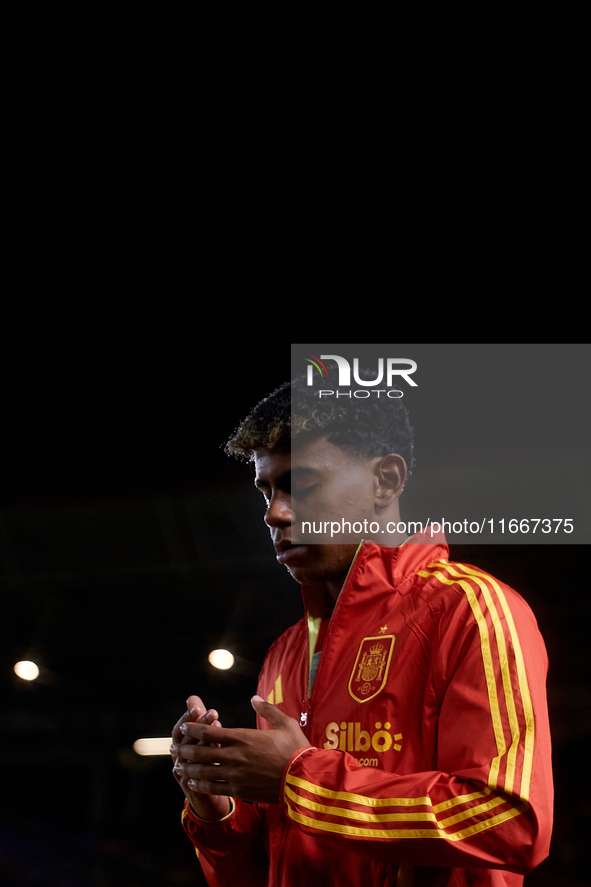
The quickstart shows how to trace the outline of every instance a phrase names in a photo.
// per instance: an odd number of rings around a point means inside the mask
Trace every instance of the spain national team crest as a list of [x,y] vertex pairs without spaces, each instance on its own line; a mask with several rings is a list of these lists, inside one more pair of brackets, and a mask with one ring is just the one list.
[[384,687],[387,677],[394,647],[395,635],[382,635],[375,637],[366,637],[361,641],[356,659],[349,682],[349,693],[357,701],[361,703],[368,701],[376,696]]

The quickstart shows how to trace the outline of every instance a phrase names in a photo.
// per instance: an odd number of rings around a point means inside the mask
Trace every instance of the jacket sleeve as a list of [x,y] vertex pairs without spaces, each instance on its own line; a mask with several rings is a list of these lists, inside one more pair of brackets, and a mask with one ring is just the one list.
[[545,647],[530,609],[515,592],[473,567],[446,563],[428,572],[448,588],[443,608],[436,614],[438,623],[432,646],[430,691],[438,723],[434,770],[398,774],[361,766],[353,756],[339,750],[309,749],[297,751],[284,770],[283,795],[287,816],[309,835],[387,863],[471,868],[482,867],[525,873],[540,863],[549,853],[553,796],[545,686],[547,663]]
[[[229,814],[218,822],[207,822],[197,817],[186,800],[182,812],[182,825],[194,846],[209,887],[234,887],[238,884],[245,887],[267,887],[269,875],[269,859],[267,811],[265,805],[252,804],[230,797],[232,808]],[[256,692],[260,693],[267,666],[267,658],[259,676]]]
[[264,812],[256,806],[232,799],[232,811],[223,819],[216,822],[206,822],[196,816],[186,800],[182,814],[182,825],[194,846],[209,887],[234,887],[238,884],[248,887],[267,887],[269,862],[261,837],[261,818]]

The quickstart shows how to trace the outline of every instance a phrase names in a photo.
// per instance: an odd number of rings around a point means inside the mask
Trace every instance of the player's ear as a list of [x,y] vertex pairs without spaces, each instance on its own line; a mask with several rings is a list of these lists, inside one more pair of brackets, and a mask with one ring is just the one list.
[[394,500],[398,499],[403,490],[407,475],[407,466],[403,457],[398,454],[388,454],[377,462],[375,467],[377,483],[376,490],[376,503],[377,507],[382,508],[389,506]]

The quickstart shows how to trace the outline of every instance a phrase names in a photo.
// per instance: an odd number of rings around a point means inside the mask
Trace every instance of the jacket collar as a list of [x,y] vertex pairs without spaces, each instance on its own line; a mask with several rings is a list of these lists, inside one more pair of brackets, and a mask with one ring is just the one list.
[[[362,540],[353,559],[339,597],[345,594],[369,592],[377,585],[403,589],[406,585],[413,582],[417,572],[433,562],[449,559],[449,550],[444,534],[425,532],[415,534],[398,547],[384,547],[370,540]],[[302,593],[306,611],[309,615],[326,617],[324,602],[319,600],[312,587],[302,586]]]

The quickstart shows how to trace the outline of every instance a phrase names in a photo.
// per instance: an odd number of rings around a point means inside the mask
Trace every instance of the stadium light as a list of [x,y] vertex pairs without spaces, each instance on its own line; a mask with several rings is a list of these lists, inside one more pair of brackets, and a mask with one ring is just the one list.
[[208,657],[210,664],[216,668],[224,670],[231,668],[234,663],[234,656],[228,650],[222,649],[212,650]]
[[170,746],[172,742],[172,737],[156,737],[154,738],[141,738],[135,741],[133,745],[134,751],[139,755],[143,756],[170,755]]
[[14,673],[20,678],[27,681],[34,681],[39,675],[39,667],[32,661],[25,660],[19,661],[14,665]]

